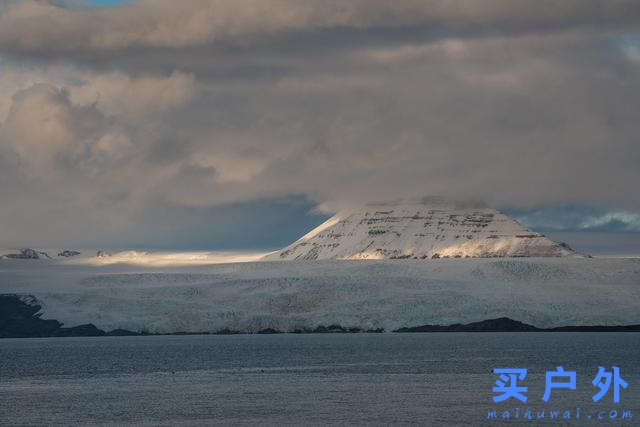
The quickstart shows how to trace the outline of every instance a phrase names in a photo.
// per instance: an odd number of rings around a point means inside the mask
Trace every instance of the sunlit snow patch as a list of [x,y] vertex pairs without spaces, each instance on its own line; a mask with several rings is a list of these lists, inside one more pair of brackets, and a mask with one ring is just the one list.
[[172,266],[206,265],[211,264],[245,262],[256,261],[266,254],[263,252],[245,252],[223,251],[208,252],[204,251],[178,252],[159,252],[137,251],[130,250],[111,253],[103,251],[102,256],[95,256],[98,252],[94,251],[92,256],[85,256],[62,261],[63,263],[85,265],[96,265],[94,266],[117,264],[129,264],[153,267]]

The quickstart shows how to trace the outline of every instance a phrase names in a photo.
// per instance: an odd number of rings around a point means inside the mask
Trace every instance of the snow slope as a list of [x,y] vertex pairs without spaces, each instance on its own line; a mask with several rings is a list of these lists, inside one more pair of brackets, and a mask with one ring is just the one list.
[[[54,260],[59,263],[68,264],[101,266],[115,264],[127,264],[151,267],[183,266],[194,265],[206,265],[222,263],[257,261],[264,256],[265,252],[214,251],[151,251],[129,250],[108,250],[86,249],[71,250],[65,249],[38,248],[35,252],[42,255],[32,262],[40,262],[48,260]],[[9,254],[20,254],[22,249],[0,249],[0,259],[4,258]]]
[[56,319],[70,326],[91,322],[105,330],[120,328],[158,332],[195,331],[216,331],[224,328],[253,331],[271,327],[283,330],[334,324],[350,327],[394,329],[405,326],[469,322],[505,316],[541,327],[548,327],[578,324],[640,324],[640,259],[562,258],[514,258],[285,262],[257,262],[162,268],[117,264],[96,266],[71,264],[56,261],[0,260],[0,293],[32,294],[44,303],[43,318]]
[[418,259],[446,257],[557,257],[575,254],[571,249],[552,241],[541,234],[528,230],[512,219],[493,209],[481,207],[470,207],[438,199],[430,198],[425,200],[370,204],[361,208],[339,213],[286,248],[267,255],[264,260],[373,259],[396,259],[411,258]]

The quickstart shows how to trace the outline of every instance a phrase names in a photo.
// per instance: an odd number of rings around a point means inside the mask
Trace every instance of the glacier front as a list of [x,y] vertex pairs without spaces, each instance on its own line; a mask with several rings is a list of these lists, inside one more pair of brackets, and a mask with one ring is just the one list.
[[181,332],[214,332],[225,328],[249,332],[270,328],[286,331],[336,324],[364,329],[383,328],[387,331],[416,325],[464,323],[500,317],[507,317],[538,326],[640,324],[640,258],[506,258],[340,261],[256,262],[161,267],[125,264],[87,265],[51,260],[0,260],[0,292],[33,295],[42,303],[42,318],[60,320],[69,327],[91,322],[103,330],[122,329],[162,333]]

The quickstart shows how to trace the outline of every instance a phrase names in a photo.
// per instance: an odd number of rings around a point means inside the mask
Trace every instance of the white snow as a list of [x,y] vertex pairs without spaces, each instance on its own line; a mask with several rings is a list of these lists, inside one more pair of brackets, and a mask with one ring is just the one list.
[[160,252],[138,251],[129,250],[116,252],[107,257],[79,257],[68,261],[68,263],[73,264],[104,265],[117,264],[131,264],[152,267],[196,265],[206,265],[222,263],[241,262],[255,261],[264,256],[264,252],[237,252],[229,251],[207,252],[203,251],[181,252]]
[[[68,257],[57,255],[64,249],[38,249],[43,253],[47,253],[59,263],[75,265],[85,265],[102,266],[116,264],[126,264],[153,267],[208,265],[221,263],[244,262],[256,261],[264,256],[265,252],[216,251],[157,251],[123,250],[114,251],[90,249],[79,249],[80,255]],[[6,254],[21,252],[15,249],[0,249],[0,257]],[[105,252],[106,256],[96,256],[100,252]]]
[[158,332],[195,331],[214,331],[224,328],[253,331],[269,327],[285,330],[334,324],[350,327],[394,329],[398,327],[476,321],[504,316],[543,327],[577,324],[640,324],[640,259],[563,258],[504,258],[415,260],[260,262],[158,267],[119,264],[103,265],[75,264],[60,260],[0,260],[0,293],[33,294],[44,303],[43,318],[57,319],[69,326],[91,322],[105,330],[120,328]]
[[407,258],[422,259],[436,257],[552,257],[575,255],[572,250],[522,226],[514,220],[493,209],[483,207],[465,206],[440,199],[430,199],[369,204],[357,209],[339,213],[286,248],[266,255],[263,260],[377,259],[392,259]]

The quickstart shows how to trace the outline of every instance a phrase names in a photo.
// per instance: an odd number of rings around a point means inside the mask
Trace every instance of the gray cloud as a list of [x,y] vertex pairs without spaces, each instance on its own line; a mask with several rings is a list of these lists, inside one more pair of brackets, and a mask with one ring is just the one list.
[[632,0],[538,0],[489,0],[481,2],[473,0],[399,0],[392,2],[384,0],[312,0],[308,1],[286,0],[190,0],[178,2],[171,0],[140,0],[132,4],[110,9],[92,9],[60,6],[48,1],[26,0],[15,2],[5,0],[0,21],[0,45],[10,51],[43,54],[93,54],[131,48],[175,48],[221,42],[245,40],[250,42],[292,31],[310,31],[337,28],[388,28],[414,26],[428,26],[434,31],[454,31],[462,33],[480,31],[517,31],[565,29],[569,27],[588,25],[612,26],[637,25],[640,14],[640,5]]
[[515,208],[506,211],[528,227],[543,231],[550,231],[573,232],[581,231],[614,233],[619,232],[629,232],[640,233],[640,214],[620,210],[616,211],[591,206],[569,205],[555,205],[527,209]]
[[188,221],[180,230],[215,227],[208,215],[217,206],[304,195],[328,210],[354,202],[438,193],[458,198],[481,198],[494,205],[527,208],[558,203],[594,204],[607,212],[640,212],[637,124],[640,120],[640,67],[638,42],[640,7],[637,1],[318,1],[302,2],[289,0],[178,2],[158,0],[99,10],[30,1],[8,2],[0,12],[0,197],[7,202],[0,211],[0,224],[12,224],[1,238],[9,245],[28,240],[48,245],[64,242],[117,239],[144,223],[145,234],[137,237],[148,242],[154,230],[167,230],[167,217]]

